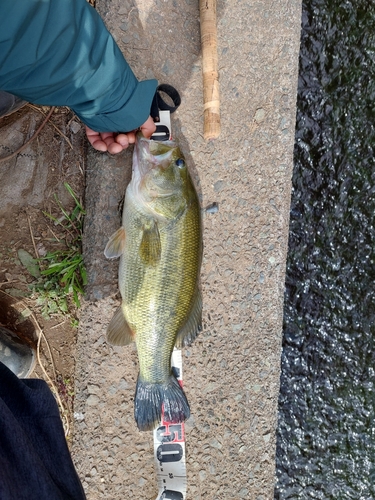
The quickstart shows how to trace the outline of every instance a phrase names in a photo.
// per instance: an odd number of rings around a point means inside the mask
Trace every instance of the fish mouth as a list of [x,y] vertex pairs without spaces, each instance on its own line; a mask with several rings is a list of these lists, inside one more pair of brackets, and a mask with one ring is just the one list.
[[138,169],[141,178],[156,166],[166,166],[170,163],[170,158],[176,145],[175,141],[157,141],[145,138],[142,133],[138,133],[136,137],[136,141],[134,149],[133,169]]

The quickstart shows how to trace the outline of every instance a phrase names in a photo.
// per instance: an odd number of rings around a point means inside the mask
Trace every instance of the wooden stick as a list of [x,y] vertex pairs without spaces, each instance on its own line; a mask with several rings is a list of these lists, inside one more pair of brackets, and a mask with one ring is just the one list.
[[216,14],[216,0],[199,0],[200,14],[200,21],[202,52],[203,80],[204,116],[204,136],[205,140],[209,140],[217,138],[220,133],[220,98],[219,93],[218,70],[217,41]]

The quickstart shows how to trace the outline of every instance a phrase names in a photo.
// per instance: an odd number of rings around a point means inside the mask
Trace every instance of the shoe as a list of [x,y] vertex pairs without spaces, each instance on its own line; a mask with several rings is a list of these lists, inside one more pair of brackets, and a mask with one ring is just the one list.
[[21,108],[27,104],[27,102],[14,95],[4,91],[0,90],[0,118],[7,116],[13,113]]
[[32,372],[36,363],[36,357],[34,349],[21,340],[17,335],[6,328],[0,325],[0,361],[5,365],[16,375],[20,378],[27,378]]

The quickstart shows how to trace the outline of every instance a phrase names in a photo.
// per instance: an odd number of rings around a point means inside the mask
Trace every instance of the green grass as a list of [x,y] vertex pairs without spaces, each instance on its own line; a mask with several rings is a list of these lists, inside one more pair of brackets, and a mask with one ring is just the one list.
[[[71,299],[76,307],[80,308],[80,297],[84,292],[84,287],[88,281],[82,255],[82,242],[83,222],[85,211],[69,184],[63,183],[66,189],[75,202],[75,206],[71,212],[67,211],[55,194],[55,200],[62,214],[58,219],[49,213],[43,212],[54,224],[59,226],[64,236],[56,241],[64,248],[48,253],[38,260],[41,271],[41,277],[33,287],[34,291],[37,295],[37,302],[42,308],[42,316],[47,318],[56,313],[69,314],[69,303]],[[73,327],[77,325],[77,320],[72,318]]]

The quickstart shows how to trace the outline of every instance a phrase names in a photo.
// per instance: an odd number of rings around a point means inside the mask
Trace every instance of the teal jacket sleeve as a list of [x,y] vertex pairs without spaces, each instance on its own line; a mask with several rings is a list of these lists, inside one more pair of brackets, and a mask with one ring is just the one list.
[[86,125],[98,132],[125,132],[136,129],[147,120],[157,85],[157,80],[138,81],[97,12],[84,0],[0,0],[0,89],[7,91],[35,104],[65,106],[70,107]]

